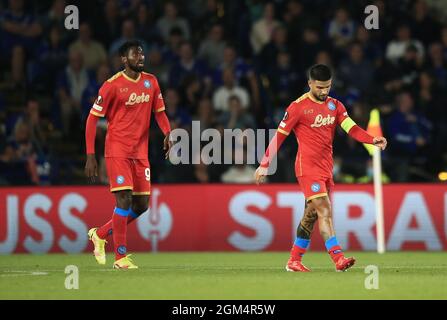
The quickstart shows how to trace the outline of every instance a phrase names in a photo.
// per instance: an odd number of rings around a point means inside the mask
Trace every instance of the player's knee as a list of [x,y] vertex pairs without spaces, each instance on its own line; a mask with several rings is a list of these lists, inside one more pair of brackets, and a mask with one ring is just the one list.
[[328,200],[323,198],[321,199],[314,199],[316,200],[314,203],[314,207],[317,213],[317,217],[320,218],[330,218],[332,217],[332,213],[331,206]]
[[310,222],[313,223],[318,219],[318,215],[316,210],[314,209],[309,209],[311,210],[306,210],[304,219],[305,219]]
[[116,196],[117,207],[125,209],[131,208],[130,207],[132,203],[132,196],[130,191],[124,190],[116,193],[115,198]]
[[142,214],[148,210],[148,205],[146,204],[132,204],[132,211],[136,213],[137,215],[141,215]]
[[136,213],[137,215],[141,215],[142,214],[148,210],[149,200],[149,196],[133,196],[132,199],[132,211]]

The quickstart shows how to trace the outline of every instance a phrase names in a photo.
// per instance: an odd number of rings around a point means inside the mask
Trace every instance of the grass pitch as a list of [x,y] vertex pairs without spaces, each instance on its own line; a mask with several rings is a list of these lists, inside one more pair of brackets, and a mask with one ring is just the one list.
[[[327,253],[307,253],[303,262],[312,269],[311,273],[296,273],[286,272],[284,267],[288,256],[287,251],[273,253],[160,253],[156,254],[136,253],[133,257],[140,270],[113,270],[111,266],[113,259],[112,254],[108,254],[107,266],[98,265],[91,254],[71,255],[62,254],[40,255],[22,255],[0,256],[0,299],[210,299],[391,299],[447,299],[447,253],[406,252],[379,254],[360,252],[351,254],[357,258],[357,264],[347,272],[336,273]],[[65,268],[69,265],[76,265],[79,271],[79,290],[66,290],[65,285],[66,279]],[[367,275],[364,268],[369,265],[376,265],[379,269],[379,289],[365,289],[365,280]]]

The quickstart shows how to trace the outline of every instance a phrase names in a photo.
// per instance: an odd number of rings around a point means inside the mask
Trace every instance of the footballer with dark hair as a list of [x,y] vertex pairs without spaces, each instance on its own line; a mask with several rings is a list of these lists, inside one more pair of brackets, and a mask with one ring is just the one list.
[[94,246],[94,255],[99,264],[106,264],[105,248],[106,238],[113,233],[115,260],[113,267],[117,269],[133,269],[137,268],[127,253],[126,233],[128,224],[137,218],[148,209],[151,184],[150,179],[150,165],[148,159],[148,146],[150,123],[152,112],[164,136],[164,148],[167,158],[171,144],[169,137],[171,129],[169,121],[164,111],[165,107],[163,99],[157,79],[154,75],[143,71],[145,58],[141,43],[135,40],[124,42],[118,51],[125,69],[117,73],[105,82],[100,89],[96,100],[87,119],[85,136],[87,159],[85,169],[86,176],[93,181],[98,174],[98,167],[95,155],[95,144],[96,126],[99,118],[106,117],[108,125],[105,146],[105,158],[110,190],[115,195],[116,205],[111,220],[100,227],[90,229],[88,235]]
[[295,163],[295,174],[305,197],[305,207],[303,216],[297,229],[296,238],[291,250],[291,254],[286,266],[286,271],[299,272],[310,272],[308,268],[302,264],[302,258],[310,243],[310,238],[315,224],[318,219],[320,233],[325,242],[325,246],[335,265],[336,271],[345,271],[356,263],[353,257],[346,258],[336,238],[333,224],[331,203],[328,195],[334,185],[332,175],[333,164],[332,147],[335,130],[338,124],[341,128],[358,142],[372,144],[384,150],[388,141],[383,137],[373,137],[357,125],[349,116],[343,104],[339,101],[329,96],[330,89],[332,84],[332,73],[329,67],[325,65],[319,64],[311,67],[308,72],[308,83],[310,90],[289,105],[274,137],[268,147],[264,156],[255,174],[255,179],[258,184],[264,181],[270,163],[287,136],[293,131],[295,135],[299,146]]

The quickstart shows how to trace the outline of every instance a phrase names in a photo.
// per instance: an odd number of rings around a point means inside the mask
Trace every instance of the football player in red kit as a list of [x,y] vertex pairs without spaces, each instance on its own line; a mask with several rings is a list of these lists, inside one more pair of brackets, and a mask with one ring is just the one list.
[[148,159],[148,142],[151,117],[153,112],[156,121],[165,136],[164,147],[167,157],[171,144],[169,137],[171,129],[169,121],[164,111],[165,107],[159,85],[156,77],[149,73],[143,72],[145,58],[141,43],[137,41],[127,41],[120,48],[120,55],[125,68],[106,81],[99,90],[97,99],[91,109],[86,125],[86,144],[87,158],[85,171],[88,178],[93,179],[97,174],[98,165],[95,156],[95,140],[97,120],[104,116],[108,122],[105,146],[105,158],[110,187],[110,191],[115,195],[116,205],[111,220],[100,227],[90,229],[88,235],[94,246],[94,253],[98,264],[105,264],[106,260],[105,253],[106,238],[113,233],[115,260],[113,267],[117,269],[133,269],[137,268],[127,253],[126,233],[127,225],[148,209],[149,197],[151,188],[150,175],[150,165]]
[[295,173],[305,197],[305,208],[303,217],[297,229],[297,236],[291,251],[291,255],[286,267],[286,271],[301,272],[307,272],[311,270],[302,264],[302,258],[308,247],[315,222],[318,220],[320,233],[324,240],[326,248],[334,263],[337,271],[344,271],[356,263],[354,257],[346,258],[336,238],[333,223],[329,192],[334,185],[332,177],[333,162],[332,147],[335,130],[338,124],[353,138],[362,143],[372,144],[384,150],[388,141],[383,137],[375,137],[371,136],[357,125],[349,116],[343,104],[328,95],[332,84],[332,76],[330,68],[320,64],[310,67],[308,75],[308,83],[310,90],[289,105],[274,137],[268,147],[262,161],[255,174],[255,179],[258,184],[264,181],[268,171],[268,166],[287,136],[293,131],[299,145],[295,163]]

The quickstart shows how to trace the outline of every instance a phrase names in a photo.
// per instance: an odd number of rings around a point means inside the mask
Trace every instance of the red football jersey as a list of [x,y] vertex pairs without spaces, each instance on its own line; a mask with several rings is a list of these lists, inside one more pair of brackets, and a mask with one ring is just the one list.
[[329,97],[324,102],[316,101],[308,92],[290,104],[278,128],[281,133],[287,135],[293,130],[297,139],[299,145],[295,163],[295,172],[297,177],[302,176],[311,176],[332,177],[333,164],[332,147],[336,126],[341,124],[345,119],[349,117],[343,104],[339,101],[333,98]]
[[148,159],[148,148],[150,121],[152,112],[159,112],[165,110],[164,103],[157,79],[154,75],[148,73],[142,72],[136,80],[129,77],[122,71],[116,74],[104,83],[99,91],[98,97],[90,112],[94,115],[101,117],[106,117],[108,123],[106,140],[105,145],[105,157],[113,157],[139,159]]

